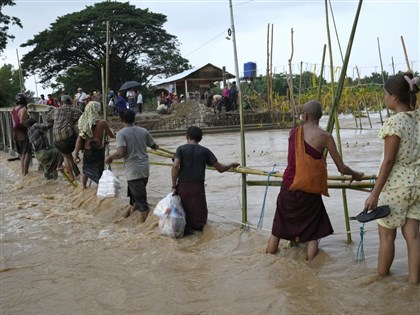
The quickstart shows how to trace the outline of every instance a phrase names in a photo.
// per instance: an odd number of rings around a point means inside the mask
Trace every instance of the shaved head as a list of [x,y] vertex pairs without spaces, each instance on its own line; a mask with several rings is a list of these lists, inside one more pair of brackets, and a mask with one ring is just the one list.
[[322,107],[319,101],[310,101],[306,103],[305,103],[303,107],[303,111],[306,112],[310,120],[314,120],[318,121],[322,116]]

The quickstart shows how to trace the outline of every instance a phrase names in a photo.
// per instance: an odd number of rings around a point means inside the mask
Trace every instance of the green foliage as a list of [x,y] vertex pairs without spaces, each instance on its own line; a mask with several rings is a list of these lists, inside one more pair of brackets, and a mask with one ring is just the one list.
[[[384,71],[382,79],[382,74],[378,73],[374,73],[359,80],[353,80],[350,78],[346,78],[344,88],[341,95],[338,111],[340,113],[351,113],[356,114],[367,109],[377,111],[384,109],[383,94],[383,82],[389,78],[389,74]],[[250,82],[241,82],[241,89],[243,96],[244,109],[249,109],[263,111],[276,111],[287,112],[291,111],[291,103],[289,97],[288,74],[273,74],[273,103],[268,107],[267,94],[267,77],[261,76]],[[307,71],[293,77],[293,81],[295,100],[296,105],[301,105],[310,100],[318,99],[319,79],[314,73]],[[336,82],[333,87],[323,79],[321,88],[320,101],[323,106],[324,111],[328,112],[330,107],[333,103],[334,96],[332,95],[332,91],[337,91],[338,85]],[[419,76],[419,72],[415,72],[413,76]]]
[[92,6],[87,6],[84,10],[59,17],[51,24],[50,28],[43,31],[36,35],[21,46],[26,47],[34,46],[34,49],[23,56],[22,61],[23,69],[29,73],[37,73],[43,85],[48,85],[54,78],[57,83],[53,88],[69,91],[74,91],[80,86],[86,90],[101,89],[101,68],[106,66],[106,26],[109,21],[109,87],[115,91],[126,81],[135,80],[146,86],[155,75],[172,75],[190,68],[188,61],[180,56],[179,44],[175,36],[169,34],[164,30],[163,25],[167,20],[165,15],[151,12],[147,9],[139,9],[129,3],[113,2],[106,1],[101,3],[96,3]]
[[0,67],[0,107],[8,107],[13,106],[15,95],[20,92],[19,70],[14,70],[12,65],[7,64]]
[[20,19],[16,17],[12,17],[7,15],[4,15],[2,12],[3,7],[8,6],[14,6],[15,4],[14,0],[1,0],[0,3],[0,53],[3,52],[7,45],[8,40],[12,40],[16,37],[15,36],[9,33],[10,26],[15,25],[20,26],[18,27],[22,28],[22,25]]

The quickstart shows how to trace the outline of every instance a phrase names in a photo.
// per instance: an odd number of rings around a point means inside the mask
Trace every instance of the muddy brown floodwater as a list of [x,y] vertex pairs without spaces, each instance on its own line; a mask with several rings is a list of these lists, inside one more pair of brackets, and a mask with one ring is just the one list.
[[[123,187],[118,197],[99,201],[95,194],[95,183],[86,191],[74,189],[61,177],[55,181],[45,181],[34,158],[29,175],[22,179],[19,174],[19,161],[8,162],[6,153],[2,152],[0,162],[1,249],[0,276],[1,285],[0,314],[295,314],[420,314],[420,288],[407,282],[407,255],[405,243],[400,232],[397,236],[396,253],[391,276],[383,278],[376,276],[378,242],[376,222],[365,223],[364,246],[365,261],[357,261],[361,224],[351,220],[351,235],[354,243],[348,244],[345,229],[342,191],[330,189],[331,198],[323,198],[336,233],[320,241],[321,251],[311,263],[305,262],[305,246],[282,248],[277,255],[264,254],[270,231],[279,187],[268,187],[264,206],[265,187],[247,187],[249,229],[243,229],[241,225],[241,176],[236,173],[219,173],[207,170],[206,187],[210,215],[208,224],[203,232],[176,240],[159,234],[157,218],[152,215],[143,224],[137,215],[124,219],[122,215],[127,208],[126,187],[121,164],[112,165],[114,172],[120,177]],[[286,163],[288,130],[274,130],[245,133],[247,166],[258,169],[283,171]],[[347,164],[368,174],[375,174],[380,162],[382,145],[378,137],[378,118],[374,119],[374,127],[362,130],[346,129],[341,132],[344,159]],[[222,163],[241,161],[239,133],[205,134],[201,144],[210,148]],[[170,167],[152,165],[148,189],[149,201],[153,206],[171,190]],[[347,199],[350,215],[357,215],[362,209],[367,192],[347,190]],[[173,151],[186,140],[182,136],[155,139],[160,146]],[[169,159],[151,154],[150,161],[170,163]],[[329,158],[329,174],[338,174]],[[263,210],[263,225],[261,229],[256,228]],[[247,179],[265,180],[267,178],[253,175]],[[348,127],[354,127],[354,119],[347,118]]]

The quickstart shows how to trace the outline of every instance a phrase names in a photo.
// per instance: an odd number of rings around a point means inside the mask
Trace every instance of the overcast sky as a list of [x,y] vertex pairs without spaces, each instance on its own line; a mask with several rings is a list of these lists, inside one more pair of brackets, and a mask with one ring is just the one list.
[[[309,0],[305,1],[293,0],[232,0],[236,39],[239,75],[243,75],[244,63],[256,62],[258,75],[266,73],[267,57],[267,25],[273,23],[273,67],[275,73],[288,72],[288,61],[291,55],[291,29],[293,28],[294,47],[293,64],[293,73],[299,73],[301,62],[303,71],[310,71],[318,73],[321,64],[323,47],[327,42],[325,0]],[[356,66],[362,77],[381,71],[378,44],[379,40],[384,71],[393,72],[392,61],[397,71],[407,69],[401,36],[404,40],[411,69],[420,72],[420,0],[403,0],[385,1],[365,0],[362,5],[349,63],[348,74],[357,79]],[[177,37],[181,45],[180,50],[183,57],[189,60],[194,68],[210,63],[220,67],[225,66],[230,73],[235,74],[233,41],[226,39],[231,24],[229,0],[149,0],[147,1],[128,1],[137,7],[166,15],[168,20],[164,26],[167,32]],[[5,14],[19,17],[23,24],[23,29],[13,28],[12,32],[17,38],[9,43],[0,60],[0,66],[6,63],[18,67],[16,48],[20,57],[31,49],[18,47],[51,25],[55,19],[69,13],[80,11],[86,7],[100,1],[54,0],[15,0],[16,5],[3,10]],[[346,51],[351,30],[359,1],[331,0],[331,4],[343,55]],[[334,63],[338,68],[342,64],[331,14],[329,20],[331,29]],[[35,77],[27,78],[26,87],[35,91]],[[52,92],[48,87],[44,88],[37,84],[37,94]],[[327,54],[326,66],[330,64]]]

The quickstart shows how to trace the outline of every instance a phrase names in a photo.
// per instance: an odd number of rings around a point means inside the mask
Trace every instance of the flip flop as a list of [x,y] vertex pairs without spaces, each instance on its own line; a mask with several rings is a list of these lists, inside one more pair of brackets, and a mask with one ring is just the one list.
[[368,211],[367,209],[364,210],[359,214],[355,217],[358,222],[364,223],[377,219],[383,218],[388,216],[389,215],[391,211],[389,206],[388,205],[384,205]]

